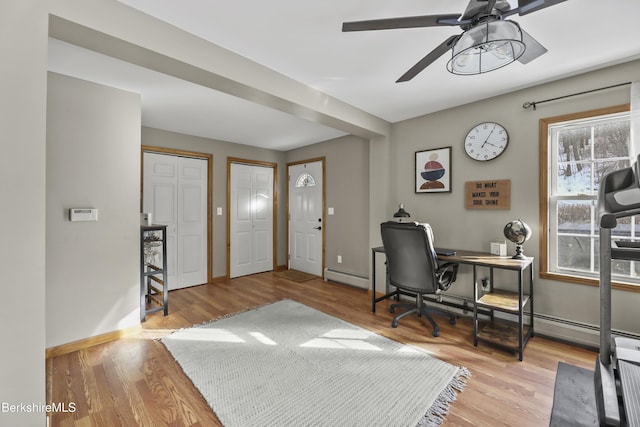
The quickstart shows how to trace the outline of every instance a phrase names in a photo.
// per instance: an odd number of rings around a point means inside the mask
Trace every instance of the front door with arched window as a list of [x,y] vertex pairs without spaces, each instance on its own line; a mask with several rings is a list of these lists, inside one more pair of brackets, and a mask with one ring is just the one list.
[[323,160],[304,163],[290,164],[288,169],[289,175],[289,268],[322,277],[323,257]]

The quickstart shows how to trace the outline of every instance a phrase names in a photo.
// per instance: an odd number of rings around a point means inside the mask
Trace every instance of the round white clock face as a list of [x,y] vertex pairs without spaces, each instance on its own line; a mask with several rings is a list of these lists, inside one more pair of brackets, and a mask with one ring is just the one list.
[[504,127],[499,124],[490,122],[486,122],[477,125],[468,132],[464,144],[466,153],[474,160],[483,161],[491,160],[502,154],[507,147],[508,143],[508,134]]

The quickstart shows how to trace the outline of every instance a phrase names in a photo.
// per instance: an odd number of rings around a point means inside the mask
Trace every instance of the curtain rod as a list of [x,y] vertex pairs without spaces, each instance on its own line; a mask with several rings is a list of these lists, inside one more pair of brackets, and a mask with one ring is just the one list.
[[633,82],[626,82],[622,83],[605,87],[599,88],[577,93],[566,95],[554,98],[538,101],[525,102],[522,106],[524,109],[528,109],[532,107],[535,112],[536,108],[536,105],[539,104],[554,101],[571,97],[590,93],[603,90],[624,86],[629,85]]

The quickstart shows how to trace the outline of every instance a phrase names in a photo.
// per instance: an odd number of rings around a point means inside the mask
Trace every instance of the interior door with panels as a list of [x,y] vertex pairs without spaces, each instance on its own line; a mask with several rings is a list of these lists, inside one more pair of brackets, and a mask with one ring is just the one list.
[[207,188],[208,168],[206,159],[193,158],[164,154],[145,152],[143,156],[143,211],[152,213],[154,224],[167,225],[167,263],[169,290],[207,283],[208,262],[207,239]]
[[237,163],[229,163],[229,181],[229,233],[230,239],[229,258],[229,274],[230,278],[273,270],[273,236],[274,194],[273,190],[274,180],[274,169],[269,167]]

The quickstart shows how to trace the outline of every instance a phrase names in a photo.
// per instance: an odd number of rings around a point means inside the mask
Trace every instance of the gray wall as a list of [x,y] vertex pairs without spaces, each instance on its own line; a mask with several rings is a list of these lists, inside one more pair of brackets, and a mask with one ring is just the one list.
[[[539,232],[538,151],[538,119],[546,117],[629,102],[628,90],[624,88],[542,105],[535,111],[521,109],[522,102],[543,99],[631,80],[640,70],[639,62],[633,62],[425,116],[394,124],[390,141],[369,141],[352,136],[340,138],[285,153],[147,128],[142,128],[142,144],[147,145],[209,153],[214,155],[213,177],[214,209],[222,206],[224,215],[214,215],[213,277],[226,275],[226,168],[228,156],[278,163],[278,265],[286,265],[286,199],[286,163],[324,156],[326,160],[327,207],[335,207],[335,216],[326,216],[325,266],[346,273],[369,275],[369,248],[380,243],[376,224],[392,215],[399,203],[403,203],[415,219],[430,222],[434,227],[438,245],[487,251],[489,241],[502,237],[503,224],[514,218],[522,218],[533,228],[534,236],[525,246],[525,253],[538,257]],[[594,287],[542,280],[536,277],[535,300],[537,313],[594,325],[598,325],[598,290]],[[453,192],[445,194],[415,194],[413,180],[415,151],[452,145]],[[476,123],[493,119],[506,126],[510,134],[510,146],[503,156],[489,163],[474,162],[464,154],[462,143],[466,131]],[[469,211],[464,209],[464,184],[466,180],[510,179],[512,187],[511,209],[507,211]],[[639,301],[637,293],[614,291],[614,328],[638,333],[638,323],[632,314]],[[536,330],[573,340],[593,342],[591,336],[581,336],[581,331],[559,330],[541,320],[536,323]],[[466,297],[471,295],[470,271],[463,267],[459,280],[451,292]],[[382,184],[390,186],[388,191],[380,191],[369,183],[379,169],[388,177]],[[384,206],[376,210],[374,220],[369,206]],[[343,255],[343,264],[337,264],[337,255]],[[495,280],[511,280],[498,275]],[[381,146],[372,151],[373,143]]]
[[[2,205],[0,212],[0,222],[3,226],[0,250],[1,291],[0,306],[0,339],[2,343],[2,363],[0,367],[0,401],[12,404],[45,402],[45,164],[46,103],[47,15],[47,3],[39,0],[23,0],[18,2],[4,1],[0,4],[0,50],[2,54],[0,89],[0,133],[2,137],[2,154],[0,158],[0,198]],[[0,426],[45,426],[45,413],[39,412],[0,412]]]
[[[540,172],[538,119],[628,103],[630,86],[539,105],[536,111],[522,109],[524,101],[537,101],[635,80],[640,76],[640,62],[636,61],[570,78],[394,124],[392,128],[392,139],[395,148],[392,152],[392,194],[394,205],[402,201],[415,219],[432,223],[436,235],[437,245],[475,250],[488,251],[490,240],[501,238],[504,225],[511,219],[521,218],[532,227],[533,236],[524,246],[525,254],[538,258],[539,254],[539,188],[538,179]],[[594,325],[599,325],[599,291],[597,287],[538,279],[536,266],[535,312]],[[444,194],[414,194],[414,152],[421,150],[452,145],[452,192]],[[473,161],[464,153],[463,142],[466,132],[482,121],[497,121],[506,127],[510,136],[509,148],[498,158],[487,163]],[[464,181],[487,180],[511,179],[511,209],[506,211],[466,210],[464,206]],[[613,328],[640,333],[637,308],[640,303],[640,293],[613,291]],[[464,268],[461,276],[450,292],[471,296],[471,280],[468,268]],[[548,329],[549,334],[570,334],[565,338],[574,339],[580,334],[571,331],[559,332]],[[541,321],[536,323],[539,332],[551,327]],[[508,251],[514,253],[514,245],[509,242]]]
[[[278,164],[277,187],[277,196],[278,206],[281,211],[286,205],[286,168],[284,164],[285,154],[281,152],[193,136],[144,127],[142,131],[142,144],[146,146],[153,146],[165,148],[178,149],[209,154],[213,154],[213,209],[212,234],[213,238],[212,263],[212,274],[214,278],[226,276],[227,254],[227,161],[228,157],[240,158],[246,160],[273,162]],[[278,215],[277,234],[278,248],[277,257],[277,265],[286,265],[286,224],[284,216]],[[215,215],[218,207],[222,208],[223,216]]]
[[[352,136],[345,137],[286,152],[275,151],[143,127],[142,132],[142,145],[176,149],[212,154],[214,159],[213,170],[213,277],[222,277],[226,275],[227,211],[227,158],[232,157],[250,160],[274,162],[278,164],[277,188],[278,196],[278,266],[287,265],[286,250],[286,225],[287,163],[325,156],[327,207],[334,207],[335,215],[326,217],[326,230],[325,266],[343,272],[368,276],[368,202],[369,198],[368,179],[368,145],[366,140]],[[216,207],[222,207],[223,216],[215,215]],[[337,264],[337,255],[343,255],[343,264]]]
[[[364,276],[368,276],[369,264],[368,230],[369,184],[369,141],[353,136],[339,138],[286,152],[286,162],[295,162],[325,156],[326,208],[334,207],[334,215],[330,216],[325,212],[325,267],[342,272]],[[342,264],[337,263],[337,255],[342,255]]]
[[[50,347],[133,326],[139,325],[139,258],[140,136],[141,120],[139,95],[56,74],[50,72],[48,82],[47,127],[47,164],[46,295],[46,345]],[[68,218],[68,208],[89,207],[99,209],[98,222],[71,222]]]

